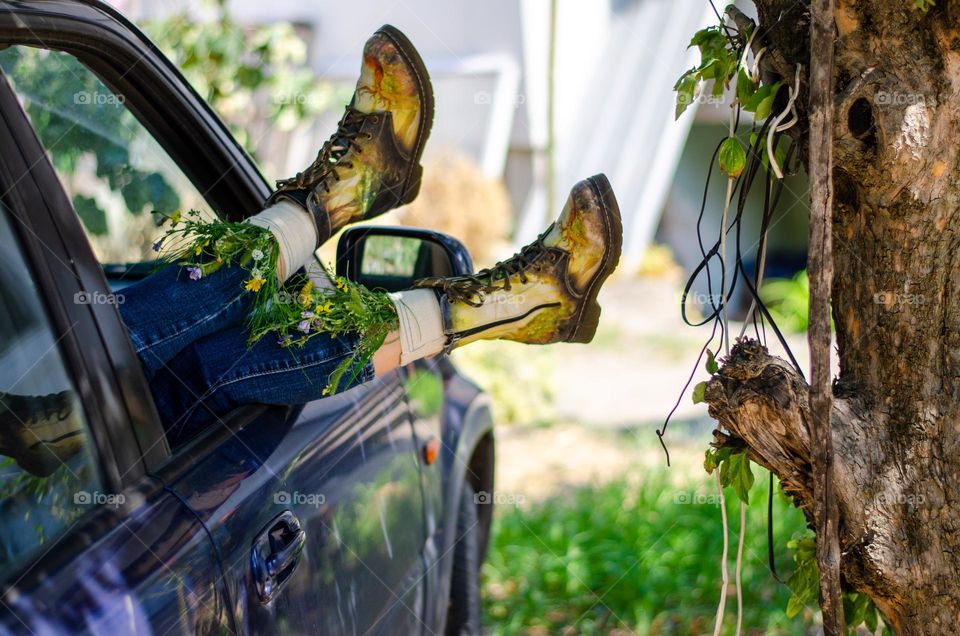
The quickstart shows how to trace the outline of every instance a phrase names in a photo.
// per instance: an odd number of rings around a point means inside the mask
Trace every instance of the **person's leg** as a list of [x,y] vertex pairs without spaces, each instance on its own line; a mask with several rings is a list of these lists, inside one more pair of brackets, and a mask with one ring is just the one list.
[[122,290],[123,301],[118,308],[138,356],[149,379],[179,352],[191,343],[224,327],[242,322],[250,309],[253,297],[244,288],[244,281],[248,275],[238,265],[224,266],[197,280],[192,280],[188,271],[176,265],[171,265]]
[[[257,403],[295,405],[321,398],[332,390],[340,391],[414,361],[481,339],[507,339],[525,343],[590,342],[595,332],[599,315],[597,293],[618,262],[621,244],[619,209],[606,178],[601,175],[576,184],[559,219],[533,244],[524,248],[517,256],[473,276],[421,281],[419,288],[395,294],[360,293],[359,299],[372,298],[371,305],[389,299],[396,317],[387,324],[398,328],[388,330],[369,362],[360,355],[366,335],[345,333],[334,336],[324,332],[320,313],[303,311],[304,334],[313,334],[298,342],[284,346],[266,337],[248,347],[244,330],[239,327],[223,330],[189,346],[151,383],[156,402],[173,441],[182,440],[242,404]],[[357,301],[345,292],[342,302],[352,304]],[[307,306],[322,303],[322,296],[315,296]],[[385,325],[374,322],[370,329],[381,329]]]
[[[452,349],[477,340],[502,339],[531,344],[547,344],[561,342],[591,342],[601,313],[596,294],[618,263],[621,254],[622,230],[619,208],[607,178],[601,174],[580,182],[574,186],[559,218],[533,243],[508,260],[470,276],[423,280],[410,292],[401,292],[399,302],[409,302],[418,308],[413,312],[405,312],[398,306],[401,341],[405,353],[415,358],[441,349]],[[436,292],[435,310],[430,308],[431,297],[421,296],[428,289]],[[439,313],[440,321],[429,319]]]
[[275,272],[279,283],[312,258],[315,249],[346,224],[374,217],[411,200],[418,192],[422,170],[419,163],[433,120],[433,93],[422,59],[408,40],[398,30],[385,25],[366,42],[356,91],[337,129],[320,150],[315,161],[295,177],[279,181],[277,191],[266,201],[266,209],[248,222],[270,232],[276,242],[266,252],[277,251],[275,265],[271,253],[258,259],[247,258],[245,264],[208,271],[208,266],[227,252],[238,257],[246,254],[257,237],[246,224],[198,223],[188,213],[185,224],[176,223],[156,248],[170,248],[185,266],[171,267],[125,290],[121,312],[149,377],[191,342],[241,320],[250,310],[257,297],[245,292],[245,283],[252,279],[262,282]]
[[[330,336],[323,333],[312,338],[300,348],[282,347],[269,337],[248,346],[246,330],[240,325],[217,332],[195,342],[183,350],[164,368],[157,373],[150,386],[170,443],[177,444],[185,441],[207,426],[218,421],[234,409],[246,404],[299,405],[323,397],[331,377],[343,363],[352,361],[359,342],[358,335]],[[374,378],[376,374],[372,363],[355,363],[346,370],[339,387],[341,391]]]

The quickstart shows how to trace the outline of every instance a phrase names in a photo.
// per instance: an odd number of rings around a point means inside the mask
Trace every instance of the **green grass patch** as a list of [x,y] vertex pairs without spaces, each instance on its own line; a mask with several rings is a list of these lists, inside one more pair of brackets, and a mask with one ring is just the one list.
[[[524,508],[500,508],[494,522],[490,551],[483,572],[485,626],[490,634],[696,634],[711,633],[721,587],[720,562],[722,550],[721,516],[713,481],[707,476],[693,485],[675,486],[665,468],[651,473],[578,490]],[[766,517],[767,473],[759,470],[748,510],[743,574],[744,598],[744,634],[805,634],[816,619],[808,608],[793,620],[785,616],[790,591],[772,578],[767,567]],[[778,570],[784,580],[793,567],[785,545],[792,535],[804,528],[803,516],[778,493],[774,495],[774,520]],[[724,633],[734,633],[736,602],[733,580],[739,512],[735,494],[727,488],[727,505],[730,522],[730,583]]]

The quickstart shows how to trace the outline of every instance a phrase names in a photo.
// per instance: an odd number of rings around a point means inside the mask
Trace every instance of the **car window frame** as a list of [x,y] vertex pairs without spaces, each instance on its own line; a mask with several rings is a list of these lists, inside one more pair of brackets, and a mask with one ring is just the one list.
[[[124,104],[161,146],[216,213],[236,222],[258,212],[271,189],[257,167],[219,118],[166,57],[135,26],[110,7],[98,2],[83,3],[63,0],[27,5],[0,0],[0,45],[25,45],[72,54],[113,91],[124,98]],[[180,456],[170,450],[145,377],[115,306],[91,306],[111,362],[111,366],[129,415],[128,428],[132,430],[143,469],[135,469],[129,455],[123,458],[127,468],[119,473],[122,486],[135,484],[140,474],[155,474]],[[56,192],[56,202],[51,211],[70,259],[83,272],[88,291],[110,292],[100,263],[93,254],[81,224],[57,176],[43,157],[54,180],[45,187]],[[241,422],[249,418],[229,418]]]
[[104,486],[117,493],[123,486],[125,473],[142,477],[142,461],[127,450],[136,444],[124,422],[126,414],[118,411],[115,386],[109,377],[93,370],[105,360],[104,350],[96,345],[102,341],[93,314],[96,305],[75,302],[75,295],[84,290],[83,275],[71,260],[51,213],[52,200],[63,193],[51,188],[46,171],[52,171],[41,148],[5,77],[0,77],[0,192],[24,258],[45,310],[68,374],[83,405],[98,459],[98,466]]

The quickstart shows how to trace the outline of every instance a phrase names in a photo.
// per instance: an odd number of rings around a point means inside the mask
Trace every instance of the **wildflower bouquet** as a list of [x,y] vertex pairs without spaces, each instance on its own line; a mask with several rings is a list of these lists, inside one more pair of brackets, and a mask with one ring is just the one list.
[[246,223],[204,220],[196,210],[185,214],[176,212],[165,219],[171,225],[153,247],[165,261],[175,262],[186,271],[191,281],[199,280],[224,266],[240,266],[249,274],[243,288],[254,296],[248,322],[249,330],[248,345],[252,345],[271,332],[276,332],[280,347],[301,348],[314,336],[324,334],[334,337],[359,333],[360,339],[352,354],[332,372],[322,395],[335,393],[349,370],[348,386],[356,379],[392,330],[398,329],[398,320],[395,308],[386,293],[373,291],[326,272],[335,288],[316,288],[305,274],[294,275],[282,286],[278,283],[277,268],[279,250],[275,239],[268,229]]

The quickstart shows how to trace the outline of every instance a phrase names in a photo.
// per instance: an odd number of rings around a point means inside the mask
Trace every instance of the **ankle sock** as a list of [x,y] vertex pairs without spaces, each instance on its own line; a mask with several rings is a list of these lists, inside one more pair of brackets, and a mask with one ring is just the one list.
[[416,289],[389,294],[398,314],[401,352],[400,364],[405,365],[417,360],[439,354],[445,349],[447,338],[444,332],[443,319],[439,302],[435,291],[431,289]]
[[277,268],[278,279],[281,284],[292,274],[296,267],[312,258],[317,245],[317,232],[312,218],[308,211],[287,199],[282,199],[249,219],[249,223],[268,229],[277,241],[280,251]]

